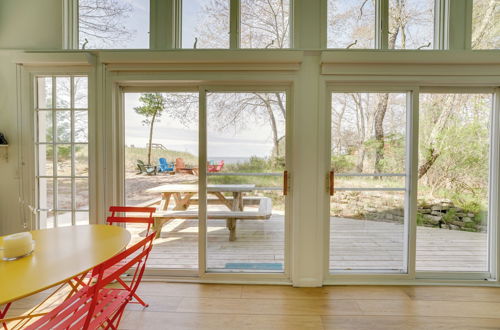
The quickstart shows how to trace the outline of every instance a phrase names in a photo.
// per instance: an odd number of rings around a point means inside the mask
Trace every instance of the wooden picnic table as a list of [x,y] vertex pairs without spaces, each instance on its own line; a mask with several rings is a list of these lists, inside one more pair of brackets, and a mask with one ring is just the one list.
[[[161,194],[161,202],[158,211],[167,211],[171,199],[173,196],[175,202],[174,211],[186,211],[191,204],[193,198],[198,192],[198,184],[167,184],[164,185],[148,189],[147,192],[157,192]],[[216,185],[207,185],[207,193],[215,196],[220,204],[225,205],[230,211],[243,211],[244,207],[243,198],[244,193],[252,192],[255,188],[255,184],[220,184]],[[226,225],[230,232],[230,241],[235,239],[236,218],[228,218],[226,221]],[[232,193],[232,199],[228,199],[223,193]]]

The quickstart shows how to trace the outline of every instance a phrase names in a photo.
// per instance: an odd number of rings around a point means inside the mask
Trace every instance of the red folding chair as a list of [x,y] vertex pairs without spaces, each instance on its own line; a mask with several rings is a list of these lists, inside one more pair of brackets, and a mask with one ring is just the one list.
[[[107,218],[107,223],[111,225],[115,223],[140,223],[147,224],[146,236],[150,234],[154,223],[154,219],[151,215],[156,212],[156,208],[152,207],[138,207],[116,206],[111,206],[109,209],[112,215]],[[142,300],[137,294],[134,294],[135,301],[132,303],[138,303],[145,307],[150,306]],[[149,215],[140,217],[136,216],[126,216],[126,213],[146,213]],[[126,283],[120,278],[116,280],[125,287],[127,287]],[[121,213],[125,216],[117,216],[116,213]]]
[[[156,208],[152,207],[141,207],[119,206],[111,206],[109,209],[112,215],[107,218],[107,224],[120,223],[140,223],[147,224],[147,228],[146,237],[149,233],[154,223],[154,219],[151,215],[156,212]],[[132,217],[128,216],[117,216],[116,213],[148,213],[148,216],[144,217],[144,216],[139,217],[135,216]]]
[[[132,299],[142,279],[148,256],[152,248],[152,244],[155,234],[153,233],[124,251],[95,267],[96,281],[92,284],[83,287],[67,300],[32,324],[26,329],[95,329],[99,328],[110,329],[117,329],[126,306]],[[105,286],[119,279],[122,274],[133,270],[134,274],[130,284],[125,288],[109,288]]]

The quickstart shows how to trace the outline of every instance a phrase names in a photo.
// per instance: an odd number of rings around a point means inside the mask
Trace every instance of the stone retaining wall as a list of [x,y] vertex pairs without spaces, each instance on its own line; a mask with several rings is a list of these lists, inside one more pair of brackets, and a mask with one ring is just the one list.
[[[336,192],[334,196],[331,200],[331,216],[358,219],[365,219],[378,221],[404,223],[404,193],[378,192]],[[478,232],[486,232],[486,226],[482,225],[480,217],[478,214],[467,212],[456,206],[450,200],[434,200],[432,201],[419,201],[417,216],[417,225],[422,226],[443,228],[444,229],[469,231]]]

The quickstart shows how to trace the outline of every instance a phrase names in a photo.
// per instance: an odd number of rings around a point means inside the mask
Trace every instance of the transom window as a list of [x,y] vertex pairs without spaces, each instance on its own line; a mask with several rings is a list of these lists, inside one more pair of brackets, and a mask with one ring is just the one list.
[[[388,10],[384,11],[382,7],[382,1],[368,0],[328,0],[327,21],[327,48],[348,48],[417,49],[432,49],[434,44],[434,14],[435,0],[388,0]],[[388,24],[388,29],[383,28],[383,22]],[[380,40],[376,41],[379,34]]]
[[39,208],[39,228],[47,228],[89,223],[89,172],[88,149],[88,76],[44,76],[36,78],[37,89],[37,99],[35,113],[37,126],[36,143],[38,210]]

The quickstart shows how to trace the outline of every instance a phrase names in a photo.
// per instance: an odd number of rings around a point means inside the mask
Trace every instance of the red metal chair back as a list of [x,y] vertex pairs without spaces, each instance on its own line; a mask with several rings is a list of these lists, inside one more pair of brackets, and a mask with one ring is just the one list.
[[[152,232],[149,236],[115,256],[109,259],[96,267],[95,272],[97,276],[97,280],[94,286],[94,297],[98,298],[101,291],[108,285],[113,282],[118,280],[121,276],[134,268],[133,276],[130,282],[129,289],[120,291],[127,292],[126,302],[131,301],[142,279],[148,257],[152,247],[152,243],[156,234]],[[85,329],[89,328],[93,329],[96,328],[106,320],[106,313],[101,313],[103,303],[97,299],[93,299],[89,309],[89,314],[94,316],[87,319],[83,328]],[[127,303],[124,303],[116,312],[122,314]]]
[[[153,233],[124,251],[95,267],[96,279],[95,283],[84,286],[73,295],[51,311],[26,328],[30,330],[38,329],[96,329],[104,325],[108,328],[117,329],[127,303],[130,302],[140,283],[142,278],[155,234]],[[134,274],[129,288],[107,288],[105,287],[133,268]]]
[[[107,218],[107,224],[120,223],[142,223],[147,224],[147,230],[146,235],[148,235],[154,222],[154,218],[152,216],[153,213],[156,212],[156,208],[152,207],[141,207],[119,206],[111,206],[109,209],[112,215]],[[148,213],[148,217],[137,217],[121,216],[117,216],[116,213]]]

